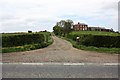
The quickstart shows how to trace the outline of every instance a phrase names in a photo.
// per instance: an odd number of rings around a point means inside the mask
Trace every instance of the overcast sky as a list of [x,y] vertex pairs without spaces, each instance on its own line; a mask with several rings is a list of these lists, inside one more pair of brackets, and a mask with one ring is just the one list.
[[52,28],[58,21],[66,19],[70,19],[74,21],[74,23],[75,23],[79,22],[88,24],[90,26],[99,26],[109,28],[113,28],[114,30],[118,30],[118,1],[120,0],[0,0],[0,32],[22,32],[30,30],[34,31],[38,31],[45,30],[52,31]]

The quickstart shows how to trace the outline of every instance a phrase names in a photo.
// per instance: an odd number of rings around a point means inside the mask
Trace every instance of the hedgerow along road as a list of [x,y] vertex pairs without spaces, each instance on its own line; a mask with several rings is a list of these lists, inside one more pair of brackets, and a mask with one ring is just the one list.
[[102,53],[87,51],[80,50],[75,48],[73,48],[71,43],[67,41],[57,37],[53,35],[52,37],[54,41],[53,44],[45,48],[29,51],[21,52],[6,53],[2,55],[2,62],[5,63],[13,63],[17,62],[26,63],[35,63],[52,62],[58,62],[75,63],[117,63],[118,61],[118,54],[114,54]]

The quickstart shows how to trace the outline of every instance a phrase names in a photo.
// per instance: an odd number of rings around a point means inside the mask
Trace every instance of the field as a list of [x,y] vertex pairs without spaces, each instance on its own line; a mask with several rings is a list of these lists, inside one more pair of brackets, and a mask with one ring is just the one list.
[[[120,53],[120,44],[119,46],[120,42],[120,35],[119,33],[109,32],[92,31],[74,31],[70,33],[69,33],[67,37],[63,38],[69,41],[73,44],[73,47],[84,50],[93,51],[101,52],[116,53]],[[76,37],[80,37],[80,38],[79,42],[76,41]]]
[[2,53],[16,52],[21,51],[25,51],[32,50],[36,49],[43,48],[51,44],[52,44],[53,41],[51,37],[51,33],[49,32],[39,32],[35,33],[6,33],[2,34]]
[[84,35],[95,35],[108,36],[120,36],[120,34],[112,32],[108,32],[96,31],[74,31],[69,34],[73,34],[74,36],[74,34],[78,35],[76,34],[81,35],[79,34]]
[[17,35],[30,34],[42,34],[47,35],[51,33],[49,32],[34,32],[32,33],[23,32],[19,33],[2,33],[2,36],[12,36]]

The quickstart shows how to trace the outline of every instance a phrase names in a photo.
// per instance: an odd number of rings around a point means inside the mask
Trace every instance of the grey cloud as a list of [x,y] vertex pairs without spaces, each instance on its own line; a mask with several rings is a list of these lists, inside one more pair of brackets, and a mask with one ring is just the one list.
[[104,6],[101,8],[104,10],[118,10],[118,2],[108,2],[108,3],[104,5],[103,3]]
[[5,21],[17,19],[17,17],[12,15],[1,15],[0,17],[0,21]]
[[[6,14],[0,16],[0,22],[2,22],[2,27],[4,27],[4,31],[11,31],[16,30],[16,31],[20,30],[21,31],[26,30],[30,28],[33,30],[41,30],[46,29],[51,31],[52,28],[56,22],[62,19],[70,18],[71,19],[76,21],[80,20],[86,20],[84,21],[90,20],[91,22],[89,23],[94,24],[98,22],[103,24],[104,25],[108,25],[112,22],[109,20],[116,20],[112,18],[115,16],[116,16],[117,10],[116,12],[117,3],[111,0],[108,0],[108,2],[106,2],[103,0],[102,1],[106,3],[101,5],[101,0],[95,1],[97,0],[92,0],[88,2],[87,1],[89,0],[59,0],[55,1],[45,0],[1,0],[0,3],[0,14]],[[71,2],[68,5],[67,3],[66,5],[67,1]],[[101,20],[102,22],[99,21]],[[113,25],[115,24],[114,22]],[[73,14],[70,14],[71,13]],[[95,21],[92,21],[93,20]],[[109,24],[106,24],[107,23]]]
[[2,23],[1,27],[2,25],[2,32],[9,32],[9,29],[11,32],[22,31],[26,31],[32,26],[28,26],[27,23],[23,22],[10,22],[6,23]]

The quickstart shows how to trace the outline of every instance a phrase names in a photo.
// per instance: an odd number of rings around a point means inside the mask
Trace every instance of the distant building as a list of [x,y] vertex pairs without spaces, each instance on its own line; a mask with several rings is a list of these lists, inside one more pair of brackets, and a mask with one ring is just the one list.
[[103,27],[88,27],[88,30],[91,31],[100,31],[111,32],[114,30],[112,29],[107,29]]
[[102,31],[106,29],[102,27],[101,27],[89,27],[88,30],[91,31]]
[[79,23],[78,21],[78,24],[73,25],[73,30],[77,31],[84,30],[88,30],[88,25],[83,23]]
[[73,30],[76,31],[86,31],[84,30],[89,31],[102,31],[109,32],[113,32],[113,29],[107,29],[103,27],[88,27],[88,25],[83,23],[78,22],[78,24],[73,25]]

